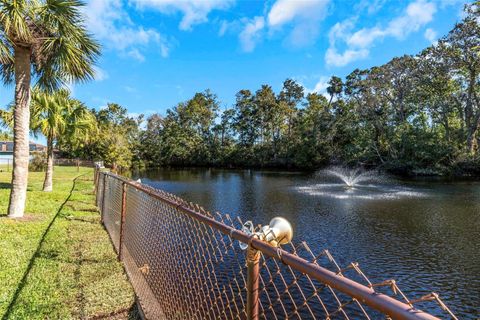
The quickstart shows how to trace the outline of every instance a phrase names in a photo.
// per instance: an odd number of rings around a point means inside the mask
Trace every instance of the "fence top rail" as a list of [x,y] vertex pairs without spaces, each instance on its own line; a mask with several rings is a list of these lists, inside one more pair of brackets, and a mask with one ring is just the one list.
[[[99,173],[119,180],[125,184],[173,207],[179,211],[215,229],[232,238],[248,245],[269,257],[278,260],[303,274],[305,274],[355,299],[359,302],[366,305],[395,319],[416,319],[433,320],[438,318],[414,307],[410,301],[406,303],[396,299],[386,294],[374,290],[375,285],[371,284],[367,286],[346,277],[340,272],[336,273],[321,266],[315,262],[311,262],[293,253],[291,253],[282,248],[274,246],[242,231],[218,221],[208,212],[195,206],[176,196],[124,177],[107,171],[101,171]],[[449,309],[440,301],[435,293],[431,294],[437,299],[428,299],[437,301],[444,311],[448,312],[452,319],[457,319]]]

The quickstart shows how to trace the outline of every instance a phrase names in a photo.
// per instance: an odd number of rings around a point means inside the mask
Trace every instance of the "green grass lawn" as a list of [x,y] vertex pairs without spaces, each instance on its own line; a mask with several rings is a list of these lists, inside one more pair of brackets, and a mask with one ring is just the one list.
[[7,210],[11,173],[0,172],[0,316],[2,320],[9,319],[128,319],[137,319],[133,291],[119,262],[106,232],[100,223],[100,217],[94,204],[93,181],[93,173],[92,169],[69,167],[55,167],[53,192],[47,193],[41,191],[44,173],[30,173],[26,214],[22,220],[9,219],[5,215]]

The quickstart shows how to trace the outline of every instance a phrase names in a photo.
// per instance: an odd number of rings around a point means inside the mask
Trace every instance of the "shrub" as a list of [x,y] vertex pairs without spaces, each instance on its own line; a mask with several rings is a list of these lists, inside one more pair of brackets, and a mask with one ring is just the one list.
[[30,160],[29,166],[29,170],[33,172],[38,172],[45,171],[47,167],[47,157],[45,152],[32,152],[32,157]]

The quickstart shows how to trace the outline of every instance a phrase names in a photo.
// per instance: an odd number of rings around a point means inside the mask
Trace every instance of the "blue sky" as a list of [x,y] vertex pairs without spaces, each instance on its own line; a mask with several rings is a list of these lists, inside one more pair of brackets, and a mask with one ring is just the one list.
[[[258,1],[236,0],[89,0],[85,8],[87,26],[102,45],[102,56],[98,63],[96,80],[85,84],[74,84],[70,86],[74,96],[82,100],[90,107],[100,108],[110,102],[116,102],[127,108],[131,114],[163,112],[179,102],[192,97],[194,93],[209,88],[217,94],[224,107],[233,104],[235,93],[241,89],[257,90],[262,84],[270,84],[277,91],[286,78],[296,79],[310,91],[324,92],[328,80],[331,75],[345,76],[356,68],[364,68],[385,63],[394,56],[416,53],[447,33],[460,18],[464,1],[448,0],[417,0],[403,1],[373,0],[369,1],[337,0],[278,0]],[[13,87],[5,87],[0,90],[0,97],[2,106],[13,100]]]

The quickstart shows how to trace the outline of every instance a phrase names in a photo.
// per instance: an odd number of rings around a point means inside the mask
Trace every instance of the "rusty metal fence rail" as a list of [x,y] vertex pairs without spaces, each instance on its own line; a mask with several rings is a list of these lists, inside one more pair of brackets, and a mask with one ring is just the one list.
[[[341,268],[327,249],[316,253],[304,242],[276,247],[241,230],[244,221],[217,213],[211,213],[198,206],[173,195],[107,172],[96,170],[95,175],[97,205],[100,209],[102,221],[125,268],[147,319],[417,319],[456,318],[435,293],[411,300],[404,295],[393,279],[374,284],[366,277],[356,262]],[[434,310],[437,317],[419,309]],[[239,247],[241,243],[249,246],[246,251]]]

